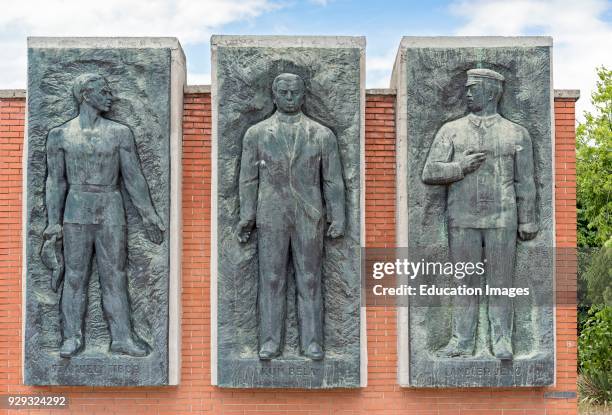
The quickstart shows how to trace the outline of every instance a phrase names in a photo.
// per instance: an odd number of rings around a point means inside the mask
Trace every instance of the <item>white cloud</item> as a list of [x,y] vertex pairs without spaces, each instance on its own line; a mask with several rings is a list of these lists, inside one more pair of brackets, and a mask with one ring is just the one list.
[[[24,88],[26,83],[26,36],[175,36],[185,45],[207,42],[212,31],[220,31],[223,25],[248,20],[289,3],[282,0],[108,0],[98,1],[76,0],[16,0],[0,12],[0,47],[4,56],[0,63],[0,88]],[[503,35],[548,34],[554,37],[554,88],[579,88],[583,96],[578,103],[579,112],[590,107],[589,98],[596,79],[595,67],[603,64],[612,67],[612,55],[609,51],[612,27],[601,18],[610,4],[604,0],[454,0],[450,7],[451,12],[466,20],[456,31],[456,35]],[[369,88],[388,87],[390,75],[398,45],[394,42],[386,48],[369,49],[367,61],[367,84]],[[189,73],[189,83],[209,83],[210,74]],[[311,4],[326,6],[332,0],[309,0]]]
[[397,45],[394,46],[386,51],[374,51],[368,50],[369,55],[367,55],[366,62],[366,82],[367,88],[389,88],[391,75],[397,51]]
[[226,24],[253,18],[278,6],[270,0],[151,0],[141,1],[108,0],[98,1],[74,0],[17,0],[2,8],[0,15],[0,47],[3,56],[0,62],[0,88],[24,88],[26,83],[26,36],[177,36],[183,45],[207,41],[212,31]]
[[581,97],[577,105],[577,115],[582,119],[582,110],[591,110],[590,97],[596,81],[595,68],[602,65],[612,68],[612,54],[610,48],[612,37],[612,26],[603,20],[602,15],[610,8],[610,3],[605,0],[470,0],[455,1],[450,7],[453,13],[468,20],[463,26],[457,30],[456,35],[507,35],[543,34],[552,36],[554,41],[553,52],[554,65],[553,70],[554,88],[559,89],[581,89]]
[[188,73],[187,76],[187,84],[190,85],[210,85],[211,83],[211,74],[209,73]]

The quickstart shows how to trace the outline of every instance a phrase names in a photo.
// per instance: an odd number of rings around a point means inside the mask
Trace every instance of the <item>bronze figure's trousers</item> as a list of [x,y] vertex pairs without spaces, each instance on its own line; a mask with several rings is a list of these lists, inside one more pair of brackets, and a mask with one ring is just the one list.
[[286,295],[288,260],[291,255],[295,273],[298,324],[300,337],[300,347],[303,352],[313,341],[323,346],[323,311],[321,293],[321,274],[323,243],[323,218],[316,222],[308,217],[302,217],[289,224],[280,218],[263,223],[257,222],[258,241],[259,257],[259,336],[260,346],[270,341],[280,349],[283,338],[286,313]]
[[76,337],[82,338],[82,328],[87,306],[87,295],[91,270],[92,255],[95,247],[95,253],[102,297],[103,310],[108,323],[112,340],[124,341],[129,338],[131,331],[128,296],[126,265],[126,228],[122,226],[110,226],[90,224],[79,224],[65,223],[63,227],[65,266],[65,276],[61,304],[61,308],[63,324],[62,331],[64,339]]
[[[484,281],[489,287],[508,288],[512,287],[515,267],[516,236],[517,232],[516,228],[492,228],[484,229],[451,227],[449,231],[449,247],[452,260],[455,264],[459,262],[470,262],[476,264],[486,258]],[[474,345],[478,319],[479,301],[478,296],[456,296],[453,300],[454,309],[453,316],[453,336],[457,338],[461,346],[472,349]],[[513,310],[511,298],[505,296],[488,296],[488,309],[491,343],[493,344],[502,339],[511,341],[513,319]],[[464,284],[468,287],[481,287],[481,275],[474,274],[455,281],[459,285]]]

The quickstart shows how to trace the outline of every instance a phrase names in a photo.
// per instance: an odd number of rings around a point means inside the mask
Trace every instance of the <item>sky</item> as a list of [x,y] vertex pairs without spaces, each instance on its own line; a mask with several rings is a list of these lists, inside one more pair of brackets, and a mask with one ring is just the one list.
[[0,14],[0,45],[4,59],[0,61],[0,89],[25,88],[27,63],[26,54],[26,36],[175,36],[181,43],[188,60],[188,84],[210,84],[210,38],[211,34],[288,35],[343,35],[366,36],[366,88],[388,88],[392,66],[402,36],[504,35],[545,35],[553,37],[553,76],[555,89],[581,89],[581,98],[578,102],[577,113],[579,120],[583,110],[591,110],[590,97],[596,81],[596,67],[604,65],[612,69],[612,1],[604,0],[450,0],[412,1],[365,0],[359,1],[337,0],[98,0],[0,0],[5,3]]

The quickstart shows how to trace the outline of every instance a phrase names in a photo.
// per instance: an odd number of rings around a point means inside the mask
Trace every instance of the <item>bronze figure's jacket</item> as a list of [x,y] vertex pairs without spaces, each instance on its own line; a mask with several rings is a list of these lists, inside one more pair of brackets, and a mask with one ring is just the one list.
[[50,224],[70,223],[77,224],[103,224],[109,226],[126,226],[124,206],[119,184],[121,177],[134,205],[143,217],[150,215],[154,211],[145,179],[142,173],[136,152],[136,148],[132,132],[128,127],[116,122],[101,118],[99,127],[103,133],[81,138],[75,131],[78,127],[78,117],[50,131],[48,139],[48,161],[55,167],[49,177],[47,186],[55,186],[54,180],[67,180],[68,190],[62,219],[62,201],[54,200],[56,192],[52,192],[52,198],[47,201]]
[[240,202],[240,219],[268,223],[278,221],[283,222],[307,219],[316,223],[325,216],[321,187],[327,212],[327,222],[337,221],[344,224],[345,218],[345,199],[341,163],[336,139],[331,130],[302,114],[297,117],[295,138],[291,143],[280,130],[281,122],[276,111],[271,117],[249,128],[244,137],[241,163],[239,192]]
[[[515,228],[520,224],[536,224],[536,192],[534,180],[534,166],[532,144],[529,134],[524,127],[503,118],[499,113],[485,118],[471,114],[456,120],[444,124],[436,134],[423,171],[423,181],[428,184],[448,184],[448,222],[450,227],[475,228]],[[477,170],[464,176],[458,159],[465,150],[486,153],[486,160]]]

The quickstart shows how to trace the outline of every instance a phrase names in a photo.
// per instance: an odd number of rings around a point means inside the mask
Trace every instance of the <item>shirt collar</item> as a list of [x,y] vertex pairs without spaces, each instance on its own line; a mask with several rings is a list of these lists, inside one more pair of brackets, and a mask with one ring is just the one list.
[[284,114],[277,110],[275,113],[276,117],[277,120],[283,123],[292,124],[294,124],[300,122],[302,118],[302,113],[301,111],[295,114]]
[[469,115],[468,113],[468,118],[472,123],[478,127],[480,127],[483,122],[486,127],[489,127],[496,123],[501,117],[498,113],[488,116],[479,116],[472,113],[470,113]]

